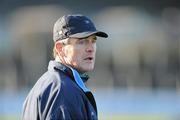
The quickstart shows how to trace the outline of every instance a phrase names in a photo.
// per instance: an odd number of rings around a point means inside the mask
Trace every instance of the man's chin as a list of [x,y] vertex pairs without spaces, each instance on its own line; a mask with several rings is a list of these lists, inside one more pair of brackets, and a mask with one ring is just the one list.
[[87,67],[83,67],[82,70],[84,72],[89,72],[93,71],[94,67],[93,66],[89,66]]

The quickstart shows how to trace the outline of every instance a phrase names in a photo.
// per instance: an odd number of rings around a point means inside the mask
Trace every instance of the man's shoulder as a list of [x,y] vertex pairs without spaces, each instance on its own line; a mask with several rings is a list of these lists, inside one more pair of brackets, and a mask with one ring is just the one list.
[[59,80],[59,76],[60,74],[58,72],[54,71],[48,71],[46,72],[39,78],[37,82],[44,83],[58,82],[61,82]]
[[62,80],[61,79],[60,74],[61,76],[61,72],[52,71],[48,71],[46,72],[40,77],[35,85],[37,87],[43,90],[45,88],[51,84],[52,86],[52,84],[56,85],[60,85]]

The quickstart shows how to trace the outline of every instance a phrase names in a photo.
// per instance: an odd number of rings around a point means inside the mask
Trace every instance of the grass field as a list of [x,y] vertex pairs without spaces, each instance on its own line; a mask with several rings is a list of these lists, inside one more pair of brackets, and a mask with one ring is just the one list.
[[0,115],[0,120],[21,120],[20,116],[16,115]]
[[[104,115],[100,114],[99,116],[99,120],[180,120],[180,117],[175,116],[159,115],[146,115],[142,114],[144,115],[138,114],[130,114],[116,115],[118,114],[114,115]],[[20,120],[20,116],[16,115],[0,115],[0,120]]]
[[100,115],[99,118],[101,120],[180,120],[180,117],[174,116],[160,115],[147,115],[141,114],[143,115],[139,114],[127,114],[123,115],[105,115],[107,116]]

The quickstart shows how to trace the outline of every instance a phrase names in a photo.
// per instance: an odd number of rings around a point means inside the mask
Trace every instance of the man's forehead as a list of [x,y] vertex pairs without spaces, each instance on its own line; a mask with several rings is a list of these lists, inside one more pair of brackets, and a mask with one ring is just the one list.
[[78,41],[83,40],[96,39],[97,39],[97,36],[95,35],[90,35],[90,36],[82,38],[70,38],[70,40],[74,40]]
[[87,39],[92,38],[96,38],[96,35],[90,35],[90,36],[83,38],[79,38],[82,39]]

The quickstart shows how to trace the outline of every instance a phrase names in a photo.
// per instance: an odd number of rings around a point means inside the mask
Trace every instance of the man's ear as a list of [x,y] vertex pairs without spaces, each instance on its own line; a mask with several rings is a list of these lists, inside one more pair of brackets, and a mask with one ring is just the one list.
[[63,44],[59,42],[56,42],[55,44],[55,48],[58,53],[58,54],[63,55],[64,54],[63,49]]

